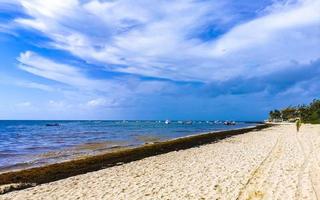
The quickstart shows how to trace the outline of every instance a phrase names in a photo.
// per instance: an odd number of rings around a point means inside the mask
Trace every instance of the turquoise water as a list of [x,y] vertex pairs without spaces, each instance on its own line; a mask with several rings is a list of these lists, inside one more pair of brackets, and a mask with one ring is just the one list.
[[115,149],[120,147],[137,146],[145,143],[170,139],[199,133],[240,128],[255,125],[240,122],[232,126],[227,126],[220,122],[208,121],[172,121],[168,124],[163,121],[98,121],[93,121],[0,121],[0,171],[4,171],[42,165],[61,161],[74,158],[78,156],[98,153],[102,151]]

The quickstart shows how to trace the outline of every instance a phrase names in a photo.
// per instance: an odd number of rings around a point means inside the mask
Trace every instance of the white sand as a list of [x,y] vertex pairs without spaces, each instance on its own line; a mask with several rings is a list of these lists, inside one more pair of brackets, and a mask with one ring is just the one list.
[[294,125],[282,125],[256,132],[252,132],[223,140],[219,142],[195,148],[169,153],[106,169],[81,175],[19,191],[13,192],[0,196],[0,199],[117,199],[236,199],[320,199],[320,125],[303,125],[300,132],[296,133]]

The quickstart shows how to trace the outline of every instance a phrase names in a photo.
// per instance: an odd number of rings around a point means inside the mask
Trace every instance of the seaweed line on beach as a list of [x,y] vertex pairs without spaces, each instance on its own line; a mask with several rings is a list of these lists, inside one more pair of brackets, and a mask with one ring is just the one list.
[[[94,171],[142,159],[148,157],[170,152],[171,151],[176,151],[211,143],[228,137],[241,134],[252,131],[260,130],[271,126],[273,125],[266,124],[253,127],[231,130],[196,135],[153,144],[149,144],[139,147],[131,149],[126,149],[101,155],[93,156],[87,158],[59,163],[46,166],[11,172],[0,174],[0,185],[4,185],[16,183],[29,184],[28,186],[32,186],[30,183],[37,185],[54,181],[89,172]],[[20,188],[12,188],[16,190]],[[2,193],[8,192],[7,190]]]

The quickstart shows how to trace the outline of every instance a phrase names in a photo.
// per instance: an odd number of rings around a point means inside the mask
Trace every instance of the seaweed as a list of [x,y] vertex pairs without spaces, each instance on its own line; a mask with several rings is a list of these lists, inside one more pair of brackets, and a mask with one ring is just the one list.
[[[269,124],[262,124],[254,127],[239,129],[208,133],[180,138],[167,141],[144,145],[142,146],[130,149],[122,149],[118,151],[106,153],[101,155],[97,155],[85,158],[58,163],[45,166],[4,173],[0,174],[0,185],[14,184],[16,183],[23,184],[26,186],[32,186],[46,183],[94,171],[142,159],[148,157],[166,153],[173,151],[177,151],[215,142],[222,139],[236,135],[242,134],[247,132],[260,130],[272,126]],[[9,192],[8,191],[2,193]]]

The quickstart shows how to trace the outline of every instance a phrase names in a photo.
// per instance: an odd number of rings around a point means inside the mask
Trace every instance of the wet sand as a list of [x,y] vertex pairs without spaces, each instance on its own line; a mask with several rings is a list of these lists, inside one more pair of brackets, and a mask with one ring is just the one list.
[[[73,147],[67,148],[60,150],[50,151],[43,153],[33,155],[25,156],[29,158],[29,162],[24,162],[18,163],[14,165],[4,167],[0,167],[0,174],[8,172],[17,171],[25,169],[35,168],[36,167],[50,165],[50,164],[63,162],[73,160],[84,158],[91,156],[103,154],[110,152],[119,151],[117,150],[125,149],[130,147],[130,143],[123,141],[105,141],[103,142],[95,142],[80,144]],[[1,195],[1,190],[0,193]]]
[[[107,168],[142,159],[148,157],[170,152],[172,151],[176,151],[214,142],[225,138],[255,130],[260,130],[268,127],[271,125],[260,125],[256,126],[238,129],[193,135],[174,139],[166,141],[146,144],[138,147],[114,149],[114,151],[105,153],[99,155],[83,157],[83,158],[37,167],[29,169],[0,173],[0,194],[19,188],[19,184],[22,183],[23,188],[27,187],[30,185],[37,185],[54,181],[89,172]],[[13,187],[9,186],[14,183]]]
[[0,196],[0,199],[132,199],[320,199],[320,125],[303,125],[299,133],[296,133],[294,125],[280,125],[265,129],[231,137],[218,142],[178,151],[174,151],[132,162],[122,165],[71,177],[53,182],[18,191],[14,191]]

